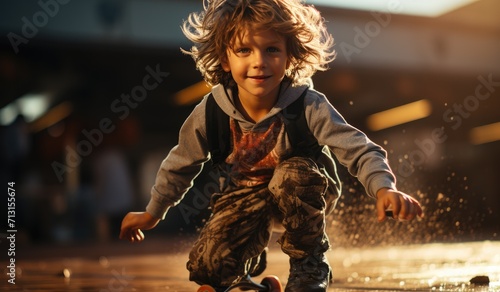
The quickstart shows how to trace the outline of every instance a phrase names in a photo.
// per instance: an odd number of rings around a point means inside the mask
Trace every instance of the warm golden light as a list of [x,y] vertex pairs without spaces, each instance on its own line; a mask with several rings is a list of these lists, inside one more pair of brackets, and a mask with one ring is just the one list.
[[432,17],[438,17],[449,12],[477,1],[479,0],[455,0],[417,1],[409,0],[387,1],[377,1],[355,0],[346,1],[344,0],[310,0],[306,1],[319,6],[336,7],[370,11],[374,11],[386,13],[393,13]]
[[475,145],[483,144],[495,141],[499,141],[500,139],[500,122],[490,124],[481,126],[471,129],[469,135],[471,143]]
[[369,116],[367,119],[367,124],[370,130],[375,131],[384,129],[409,122],[427,117],[431,114],[432,107],[429,101],[424,99],[419,101],[414,102],[377,113]]
[[210,92],[210,87],[205,81],[201,81],[194,84],[177,92],[173,97],[173,103],[176,105],[182,105],[184,106],[193,104],[199,101],[205,95]]
[[73,111],[73,107],[71,103],[66,101],[58,105],[51,109],[40,118],[32,122],[29,126],[30,131],[34,132],[38,132],[51,126],[57,123],[70,115]]

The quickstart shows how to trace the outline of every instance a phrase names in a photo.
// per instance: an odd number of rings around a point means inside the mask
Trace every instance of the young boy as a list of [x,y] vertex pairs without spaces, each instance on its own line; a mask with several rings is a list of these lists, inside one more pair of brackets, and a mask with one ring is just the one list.
[[[324,168],[332,168],[331,150],[335,156],[365,187],[368,194],[376,199],[378,221],[384,221],[386,208],[391,207],[395,218],[409,220],[422,215],[422,209],[416,199],[396,190],[395,179],[387,162],[385,151],[371,141],[361,132],[348,124],[321,93],[309,88],[308,81],[317,70],[323,70],[334,57],[333,42],[317,10],[296,0],[211,0],[207,4],[203,13],[192,13],[183,26],[183,32],[195,45],[189,52],[207,82],[213,86],[211,93],[216,103],[229,117],[231,151],[219,165],[221,176],[220,192],[211,196],[212,214],[191,251],[187,267],[190,272],[190,280],[223,289],[244,275],[260,273],[265,265],[261,256],[268,244],[275,220],[282,225],[284,231],[279,241],[283,250],[290,258],[290,274],[285,291],[326,291],[331,279],[331,269],[324,254],[329,248],[329,241],[325,229],[325,216],[335,204],[339,194],[332,190],[339,189],[332,178],[336,173],[328,173]],[[204,165],[215,154],[209,152],[209,140],[218,137],[207,137],[207,124],[205,120],[207,101],[206,96],[186,120],[180,131],[178,144],[161,164],[146,212],[131,212],[123,220],[120,238],[134,242],[145,239],[141,230],[154,228],[171,207],[179,203]],[[319,154],[307,156],[301,149],[293,149],[287,131],[287,108],[302,95],[304,101],[303,110],[309,130],[320,145],[325,146]]]

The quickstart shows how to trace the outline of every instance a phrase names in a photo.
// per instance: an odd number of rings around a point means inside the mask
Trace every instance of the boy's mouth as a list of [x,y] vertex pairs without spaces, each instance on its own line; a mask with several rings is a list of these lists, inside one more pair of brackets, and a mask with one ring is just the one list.
[[272,76],[268,75],[258,75],[256,76],[247,76],[247,78],[249,78],[259,80],[263,80],[268,78]]

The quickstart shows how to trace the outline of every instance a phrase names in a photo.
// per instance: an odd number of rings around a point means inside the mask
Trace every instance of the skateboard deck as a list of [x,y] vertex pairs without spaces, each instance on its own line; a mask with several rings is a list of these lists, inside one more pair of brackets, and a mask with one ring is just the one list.
[[[253,281],[250,276],[247,276],[241,279],[241,280],[227,288],[224,292],[228,292],[237,289],[254,291],[271,292],[282,292],[284,291],[278,277],[273,275],[267,276],[259,283]],[[218,292],[212,286],[208,285],[203,285],[198,288],[197,292]]]

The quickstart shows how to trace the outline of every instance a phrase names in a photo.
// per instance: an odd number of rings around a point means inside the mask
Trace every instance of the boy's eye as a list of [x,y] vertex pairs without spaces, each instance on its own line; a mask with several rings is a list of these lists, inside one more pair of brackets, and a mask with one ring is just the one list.
[[275,47],[269,47],[267,50],[267,51],[272,53],[275,52],[279,52],[280,51],[279,48]]
[[236,53],[240,53],[242,54],[249,53],[250,51],[250,49],[246,48],[240,48],[236,50]]

